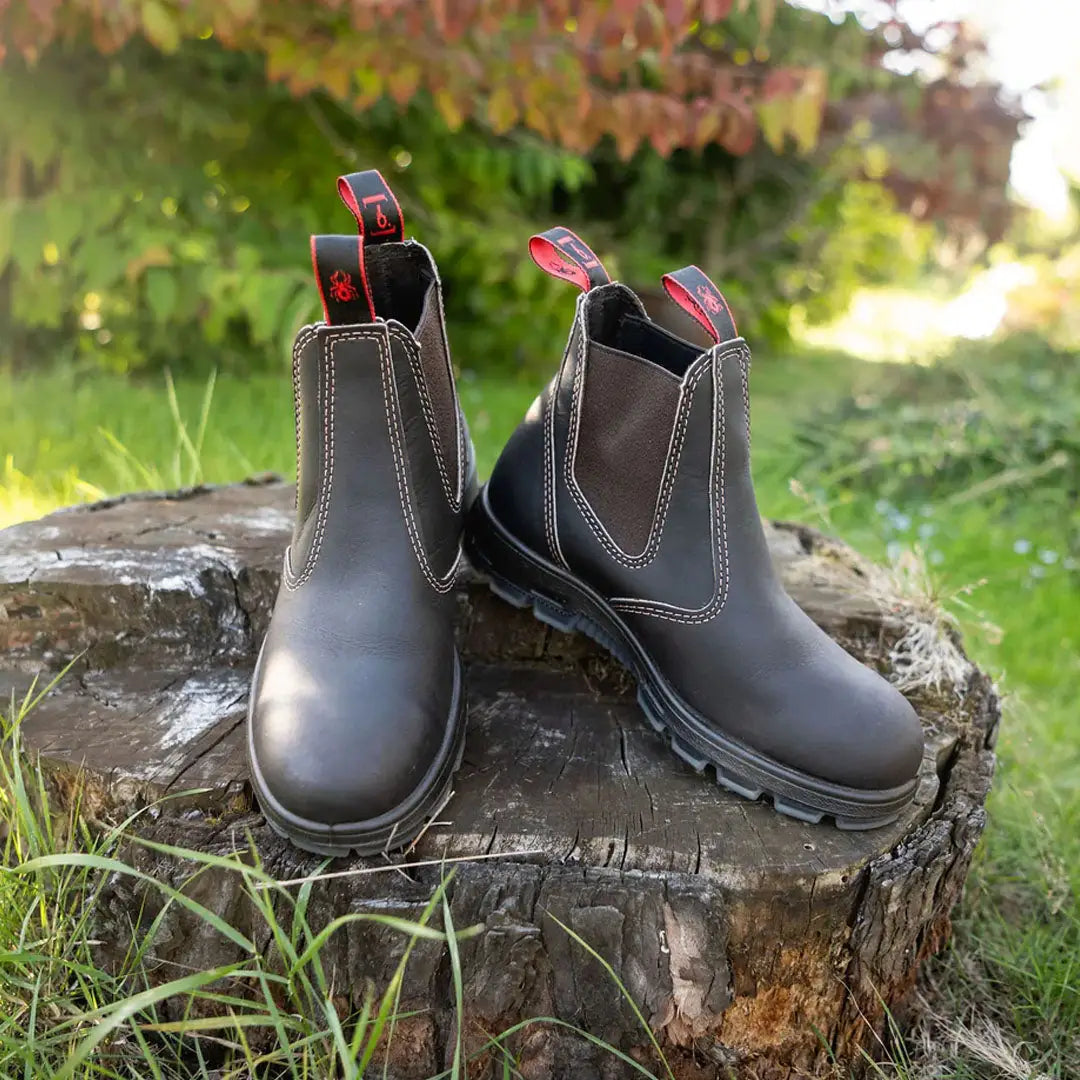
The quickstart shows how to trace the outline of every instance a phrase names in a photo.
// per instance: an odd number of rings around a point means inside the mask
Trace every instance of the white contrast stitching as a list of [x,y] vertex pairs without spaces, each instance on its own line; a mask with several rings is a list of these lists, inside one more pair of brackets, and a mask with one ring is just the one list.
[[[573,326],[556,378],[546,399],[541,398],[544,409],[544,439],[545,455],[544,470],[545,526],[551,556],[565,569],[570,569],[562,550],[558,532],[556,490],[555,414],[567,360],[571,353],[574,330]],[[581,299],[579,298],[577,312],[581,311]]]
[[467,478],[465,473],[466,441],[462,410],[458,396],[452,362],[449,342],[446,332],[446,324],[441,281],[437,265],[429,250],[422,244],[414,240],[408,241],[423,250],[428,257],[431,270],[433,274],[438,305],[439,325],[443,346],[443,353],[450,385],[453,406],[458,449],[457,466],[457,503],[459,507],[463,503]]
[[[324,464],[317,519],[311,552],[300,575],[294,578],[291,566],[291,551],[286,551],[285,574],[286,587],[294,591],[310,578],[320,553],[329,511],[329,502],[333,478],[334,417],[336,406],[335,383],[335,348],[338,343],[352,340],[375,339],[379,352],[384,404],[400,501],[406,526],[415,555],[425,578],[437,592],[446,593],[454,587],[462,558],[462,549],[460,543],[453,563],[443,578],[436,577],[427,558],[412,511],[408,490],[407,465],[404,461],[403,441],[395,417],[399,412],[387,336],[379,326],[330,338],[327,360],[320,370],[326,371],[328,386],[327,401],[323,402],[321,378],[319,401],[324,406]],[[394,404],[392,411],[390,399],[392,393]]]
[[299,474],[300,468],[301,394],[300,357],[303,350],[310,341],[318,335],[315,327],[307,326],[300,330],[294,343],[292,354],[292,377],[294,397],[294,427],[297,469],[297,480],[294,501],[294,511],[299,509]]
[[748,382],[752,359],[749,349],[744,349],[742,357],[742,375],[743,397],[748,453],[751,449],[752,437],[749,392]]
[[[456,511],[461,509],[462,495],[460,477],[460,459],[458,466],[458,491],[454,491],[444,464],[442,445],[438,432],[427,386],[419,346],[413,337],[398,327],[388,323],[389,332],[401,342],[408,356],[410,367],[416,384],[427,429],[432,442],[436,465],[440,478],[442,488],[452,509]],[[456,408],[456,394],[452,394]]]
[[337,340],[349,340],[353,338],[374,338],[379,348],[381,373],[384,393],[384,404],[400,500],[408,534],[419,565],[426,579],[435,591],[441,593],[449,592],[455,585],[459,566],[462,560],[462,548],[459,542],[455,559],[443,577],[437,577],[430,565],[412,510],[412,503],[408,488],[408,469],[402,437],[399,427],[400,408],[394,383],[388,337],[377,330],[344,336]]
[[435,273],[436,296],[438,303],[439,326],[443,344],[443,357],[449,382],[454,415],[457,451],[457,493],[456,506],[460,509],[464,499],[466,482],[464,458],[464,428],[461,407],[458,396],[447,334],[440,279],[436,264],[432,258],[431,263]]
[[[708,607],[695,612],[658,602],[625,598],[612,598],[611,604],[622,612],[651,616],[669,621],[690,624],[700,624],[710,621],[717,616],[726,604],[729,584],[729,563],[727,545],[725,481],[726,435],[726,414],[724,398],[723,364],[731,355],[746,357],[745,347],[719,354],[713,349],[714,391],[714,429],[711,466],[712,482],[711,500],[716,508],[710,526],[712,557],[714,572],[714,595]],[[720,590],[716,591],[716,524],[720,526],[720,547],[721,571]],[[716,444],[717,426],[719,430],[719,455]]]
[[[557,559],[552,524],[551,469],[551,439],[549,431],[550,423],[550,414],[552,410],[550,397],[555,395],[546,395],[541,398],[543,412],[544,448],[543,470],[544,474],[544,523],[549,552],[552,557]],[[558,381],[555,385],[557,393]]]
[[[311,576],[320,552],[329,508],[329,500],[333,479],[333,462],[334,418],[336,407],[333,343],[324,359],[326,361],[319,366],[320,375],[317,402],[322,413],[324,426],[323,469],[320,478],[317,514],[311,549],[298,576],[294,576],[291,561],[291,546],[286,552],[286,566],[285,583],[288,590],[294,591],[303,585]],[[325,371],[326,394],[323,393],[324,380],[323,373]]]
[[641,568],[652,562],[658,553],[685,438],[693,392],[705,373],[711,370],[710,365],[702,364],[680,388],[680,396],[659,491],[646,544],[638,555],[629,554],[617,544],[593,509],[576,478],[575,468],[580,428],[586,351],[584,347],[585,335],[582,326],[582,344],[578,350],[572,398],[570,427],[567,452],[564,458],[564,480],[591,532],[614,560],[630,569]]

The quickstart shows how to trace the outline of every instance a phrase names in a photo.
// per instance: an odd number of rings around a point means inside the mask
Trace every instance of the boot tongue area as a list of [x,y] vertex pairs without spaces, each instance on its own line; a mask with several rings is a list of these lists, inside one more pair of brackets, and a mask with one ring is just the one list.
[[[649,361],[682,379],[703,353],[701,346],[684,339],[650,319],[637,296],[622,284],[611,283],[590,290],[585,297],[588,330],[591,341]],[[730,308],[716,285],[697,266],[689,266],[664,275],[662,283],[669,297],[701,326],[710,339],[717,344],[738,340],[739,334]]]
[[312,259],[327,325],[349,325],[394,319],[415,333],[425,310],[425,301],[437,276],[431,256],[422,245],[404,239],[403,215],[395,196],[377,169],[345,175],[338,179],[338,193],[356,221],[357,231],[354,235],[322,235],[311,237]]
[[385,320],[396,320],[413,333],[417,333],[422,322],[436,304],[434,285],[436,274],[430,254],[422,245],[412,241],[401,243],[385,243],[366,252],[368,278],[376,317]]
[[614,283],[591,291],[585,301],[588,333],[591,342],[650,362],[681,379],[702,353],[701,347],[678,336],[650,319],[638,296],[624,285]]

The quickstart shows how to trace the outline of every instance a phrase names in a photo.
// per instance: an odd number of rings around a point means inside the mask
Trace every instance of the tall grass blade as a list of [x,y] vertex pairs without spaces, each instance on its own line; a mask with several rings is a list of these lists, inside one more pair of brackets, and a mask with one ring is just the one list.
[[546,915],[561,928],[581,947],[601,965],[632,1009],[640,1025],[647,1035],[670,1080],[675,1080],[674,1074],[652,1029],[629,992],[610,963],[582,938],[547,910]]
[[[380,1001],[379,1009],[372,1023],[365,1047],[360,1059],[358,1071],[360,1075],[364,1075],[376,1052],[379,1041],[390,1018],[392,1008],[399,990],[409,958],[418,938],[414,936],[410,936],[397,967]],[[421,926],[426,926],[441,900],[443,894],[453,876],[452,872],[440,882],[417,922]]]
[[6,871],[15,874],[28,874],[68,866],[85,867],[107,873],[119,873],[144,881],[156,887],[172,900],[189,910],[246,952],[254,954],[257,950],[253,943],[219,916],[201,904],[163,882],[116,859],[89,853],[75,853],[50,854],[30,860]]
[[451,1069],[451,1080],[458,1080],[462,1073],[463,1017],[463,982],[461,962],[458,947],[458,938],[455,932],[449,903],[445,891],[442,897],[443,927],[446,937],[450,959],[455,998],[456,1024],[456,1036]]
[[78,1068],[103,1041],[124,1023],[144,1009],[178,995],[192,992],[214,981],[227,976],[239,968],[240,964],[233,964],[183,977],[131,996],[123,1000],[104,1015],[60,1069],[54,1075],[52,1080],[69,1080],[74,1077]]

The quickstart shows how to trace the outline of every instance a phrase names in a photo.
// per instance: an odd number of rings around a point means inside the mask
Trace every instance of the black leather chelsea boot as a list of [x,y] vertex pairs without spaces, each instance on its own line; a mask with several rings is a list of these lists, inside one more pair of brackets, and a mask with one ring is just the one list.
[[293,353],[298,472],[295,525],[271,622],[255,671],[249,708],[248,745],[252,784],[268,823],[303,849],[328,855],[367,854],[404,846],[443,804],[464,746],[465,692],[454,637],[455,583],[461,559],[463,515],[476,486],[471,443],[459,409],[445,334],[439,277],[431,255],[421,244],[404,240],[400,208],[379,173],[371,171],[340,178],[339,192],[356,217],[360,235],[312,237],[312,256],[326,320],[299,331]]
[[561,367],[514,433],[469,515],[465,549],[499,595],[563,630],[581,630],[597,639],[637,676],[640,705],[654,728],[667,733],[674,751],[697,770],[713,769],[721,785],[752,800],[768,794],[779,811],[812,823],[830,817],[842,828],[872,828],[893,820],[913,796],[924,746],[920,722],[902,695],[831,640],[786,594],[771,563],[751,481],[748,382],[750,354],[718,289],[698,268],[689,266],[663,278],[668,294],[699,322],[716,344],[704,351],[652,322],[634,292],[610,279],[598,259],[578,237],[561,227],[531,239],[530,252],[544,270],[577,283],[583,291]]

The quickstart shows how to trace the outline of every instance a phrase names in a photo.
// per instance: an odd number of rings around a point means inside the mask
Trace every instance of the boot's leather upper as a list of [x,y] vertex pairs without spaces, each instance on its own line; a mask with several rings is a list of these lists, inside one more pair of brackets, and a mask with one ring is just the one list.
[[439,280],[431,255],[419,244],[400,240],[400,210],[395,232],[373,247],[354,237],[313,237],[313,254],[328,321],[301,329],[293,351],[298,467],[296,520],[275,608],[253,686],[250,749],[262,790],[287,814],[324,825],[368,821],[393,812],[419,791],[453,744],[461,676],[454,645],[454,585],[460,561],[463,506],[473,480],[470,443],[457,404],[445,335]]
[[595,270],[573,274],[560,267],[567,260],[543,248],[537,262],[584,287],[561,366],[508,443],[487,486],[488,505],[500,524],[536,553],[585,582],[606,599],[645,648],[666,679],[691,706],[727,734],[781,762],[831,782],[863,789],[885,789],[908,783],[917,773],[923,752],[919,719],[900,693],[833,642],[785,593],[771,562],[751,482],[748,378],[751,358],[717,289],[694,267],[669,276],[664,283],[675,300],[698,319],[717,343],[705,351],[652,322],[634,293]]

